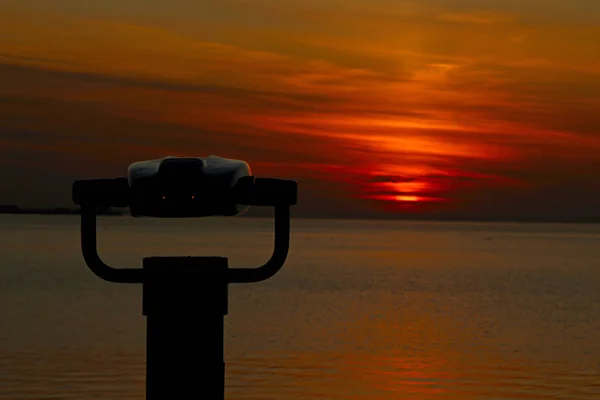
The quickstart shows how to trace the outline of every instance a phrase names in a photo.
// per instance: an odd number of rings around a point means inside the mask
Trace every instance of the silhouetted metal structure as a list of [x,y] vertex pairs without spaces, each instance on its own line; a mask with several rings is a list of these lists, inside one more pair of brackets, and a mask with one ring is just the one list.
[[[147,318],[147,365],[146,396],[147,400],[161,400],[187,398],[224,399],[225,375],[224,348],[224,317],[228,312],[228,284],[233,283],[251,283],[266,280],[278,272],[287,258],[290,238],[290,206],[297,204],[297,185],[296,181],[253,177],[246,163],[212,156],[207,158],[169,158],[131,165],[128,178],[100,179],[76,181],[73,186],[73,201],[81,207],[81,246],[85,261],[94,274],[107,281],[117,283],[138,283],[143,285],[143,313]],[[96,210],[101,207],[129,207],[133,216],[168,217],[194,217],[214,215],[237,215],[252,205],[273,207],[275,212],[275,236],[274,251],[270,260],[259,268],[229,269],[227,257],[145,257],[142,269],[116,269],[105,264],[98,255],[96,240]]]

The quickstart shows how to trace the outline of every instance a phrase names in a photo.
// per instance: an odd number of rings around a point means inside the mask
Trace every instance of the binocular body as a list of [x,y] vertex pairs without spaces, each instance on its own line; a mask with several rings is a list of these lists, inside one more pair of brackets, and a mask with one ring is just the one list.
[[259,178],[252,176],[250,168],[247,162],[213,156],[190,158],[168,157],[160,159],[136,162],[129,166],[127,178],[101,179],[76,181],[73,186],[73,200],[75,204],[114,207],[128,207],[132,216],[137,217],[176,218],[218,216],[233,216],[242,214],[252,205],[262,206],[295,205],[297,201],[297,185],[296,181],[268,178]]

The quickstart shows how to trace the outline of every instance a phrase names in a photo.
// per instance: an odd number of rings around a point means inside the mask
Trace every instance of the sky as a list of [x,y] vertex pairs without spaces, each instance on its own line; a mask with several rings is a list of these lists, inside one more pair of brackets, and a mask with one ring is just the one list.
[[299,216],[344,217],[575,220],[600,219],[600,1],[594,0],[322,0],[313,3],[302,0],[118,0],[84,2],[77,0],[1,0],[0,13],[0,203],[37,207],[70,205],[71,182],[77,179],[124,176],[129,163],[168,156],[218,156],[247,160],[256,175],[296,179],[300,189],[299,203],[294,212]]

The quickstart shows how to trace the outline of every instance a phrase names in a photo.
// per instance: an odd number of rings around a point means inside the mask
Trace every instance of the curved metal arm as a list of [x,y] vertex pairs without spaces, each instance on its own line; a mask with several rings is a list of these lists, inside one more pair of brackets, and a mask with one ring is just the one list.
[[143,269],[115,269],[105,264],[100,258],[97,251],[96,232],[96,219],[95,206],[82,206],[81,211],[81,241],[83,256],[86,263],[92,272],[97,276],[104,280],[115,283],[142,283],[144,280]]
[[290,233],[290,206],[275,206],[275,238],[274,251],[270,260],[265,264],[258,268],[250,268],[228,269],[228,283],[253,283],[265,280],[276,274],[281,268],[285,262],[289,251]]

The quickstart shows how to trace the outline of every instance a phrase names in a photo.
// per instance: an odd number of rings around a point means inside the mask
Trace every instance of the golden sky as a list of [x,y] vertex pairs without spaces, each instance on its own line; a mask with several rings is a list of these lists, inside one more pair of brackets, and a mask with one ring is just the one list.
[[211,154],[248,160],[256,174],[297,178],[302,189],[299,213],[329,216],[412,215],[515,218],[592,218],[600,215],[600,131],[600,2],[587,0],[412,0],[326,0],[315,2],[296,0],[222,0],[206,1],[106,0],[101,2],[22,0],[5,0],[0,3],[0,156],[4,186],[0,192],[0,202],[40,205],[61,205],[69,203],[70,184],[73,179],[122,175],[130,162],[169,155],[204,156]]

